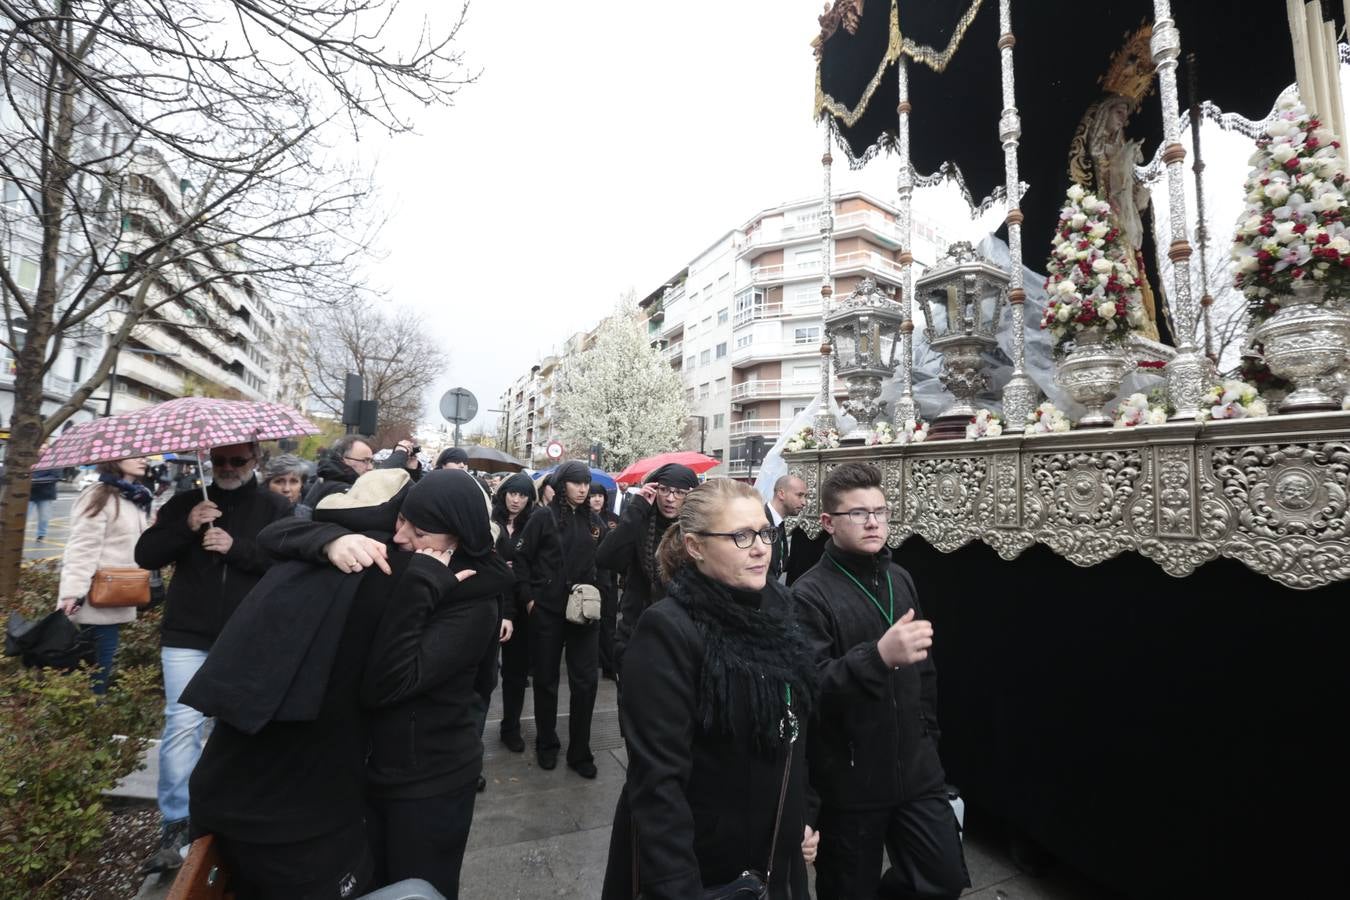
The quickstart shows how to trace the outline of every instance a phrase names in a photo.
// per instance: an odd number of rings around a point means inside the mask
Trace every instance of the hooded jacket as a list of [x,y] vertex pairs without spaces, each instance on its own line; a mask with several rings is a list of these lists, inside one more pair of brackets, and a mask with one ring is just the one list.
[[161,509],[154,524],[142,534],[135,547],[135,565],[149,570],[174,565],[174,574],[167,593],[162,629],[163,646],[202,650],[209,650],[222,628],[243,599],[273,562],[255,541],[260,531],[267,525],[289,515],[289,503],[280,495],[260,488],[255,477],[235,490],[224,490],[214,483],[207,488],[207,497],[219,507],[222,513],[213,526],[225,529],[234,542],[224,555],[201,548],[202,531],[187,527],[188,513],[202,500],[199,492],[178,493]]
[[[528,604],[546,593],[553,578],[562,568],[561,549],[556,528],[552,527],[549,514],[534,501],[536,494],[534,483],[527,475],[518,472],[499,485],[493,501],[493,519],[498,526],[496,544],[498,556],[512,568],[516,581],[514,593],[508,602],[503,604],[502,617],[516,623],[524,620],[528,613]],[[513,529],[508,532],[507,525],[509,516],[504,503],[507,492],[521,493],[530,499],[530,503],[518,514]]]
[[800,603],[799,618],[812,644],[821,678],[819,695],[807,747],[812,786],[819,796],[820,805],[843,810],[883,809],[940,790],[946,780],[938,753],[939,732],[936,715],[936,673],[931,655],[916,665],[891,669],[882,660],[876,643],[890,627],[885,616],[858,585],[862,585],[890,611],[889,598],[893,589],[895,621],[917,605],[914,583],[906,571],[892,561],[887,548],[872,556],[846,553],[830,539],[819,562],[794,583],[791,592]]

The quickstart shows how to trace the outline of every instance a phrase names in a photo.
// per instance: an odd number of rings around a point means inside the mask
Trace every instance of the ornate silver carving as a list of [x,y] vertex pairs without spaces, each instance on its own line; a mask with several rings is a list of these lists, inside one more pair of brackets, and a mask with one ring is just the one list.
[[902,250],[900,296],[902,320],[909,326],[902,328],[898,380],[899,394],[894,403],[894,423],[902,428],[905,421],[918,418],[918,407],[913,395],[912,295],[913,287],[912,255],[913,247],[913,215],[912,204],[915,176],[910,157],[908,72],[906,58],[902,55],[897,61],[898,94],[900,107],[897,128],[897,151],[899,158],[899,174],[897,178],[897,216]]
[[1254,571],[1293,588],[1308,589],[1350,579],[1350,416],[1348,412],[1227,422],[1175,423],[1155,428],[934,444],[889,445],[790,454],[790,469],[808,482],[808,504],[795,523],[813,537],[820,533],[818,499],[820,481],[842,461],[864,459],[881,465],[886,498],[893,511],[887,541],[894,547],[915,533],[945,553],[979,539],[1010,560],[1038,542],[1082,566],[1093,565],[1129,550],[1153,560],[1172,576],[1183,577],[1220,555],[1240,560]]
[[1055,379],[1072,398],[1088,408],[1078,421],[1080,427],[1110,426],[1113,420],[1103,407],[1118,393],[1122,380],[1128,368],[1128,358],[1123,348],[1105,343],[1100,329],[1090,328],[1078,333],[1072,349],[1056,365]]
[[1335,376],[1346,360],[1346,350],[1350,345],[1350,315],[1340,305],[1322,302],[1318,286],[1312,282],[1296,282],[1294,294],[1281,298],[1279,310],[1253,330],[1253,340],[1263,345],[1265,361],[1273,373],[1294,383],[1295,389],[1280,402],[1280,414],[1339,408]]

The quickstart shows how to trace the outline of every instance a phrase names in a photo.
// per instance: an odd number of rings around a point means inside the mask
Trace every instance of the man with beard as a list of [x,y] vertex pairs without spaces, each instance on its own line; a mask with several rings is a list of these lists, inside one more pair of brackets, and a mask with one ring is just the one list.
[[217,636],[240,603],[273,563],[255,541],[259,532],[270,523],[287,516],[291,505],[280,495],[260,487],[254,475],[259,455],[257,444],[237,444],[217,448],[210,453],[214,476],[204,501],[197,492],[178,492],[160,511],[154,524],[138,538],[134,560],[140,568],[152,570],[174,565],[174,575],[168,589],[163,619],[161,655],[165,694],[165,722],[159,752],[158,802],[163,822],[160,851],[146,864],[149,872],[175,868],[182,862],[178,850],[188,842],[189,780],[206,739],[207,719],[198,711],[180,702],[182,691],[205,660]]
[[622,675],[623,653],[641,615],[649,606],[663,595],[663,587],[656,564],[656,550],[665,532],[678,517],[686,496],[699,483],[696,474],[688,466],[669,464],[657,468],[647,477],[639,495],[631,498],[623,510],[619,524],[604,541],[597,556],[597,565],[624,574],[624,584],[614,642],[615,671]]
[[[560,465],[551,476],[557,494],[542,515],[532,516],[523,538],[527,545],[541,546],[530,533],[536,527],[556,527],[561,548],[561,565],[549,581],[545,590],[528,603],[531,655],[534,666],[534,708],[537,728],[536,751],[540,768],[555,769],[560,744],[556,727],[560,666],[565,652],[570,692],[568,766],[583,777],[593,779],[598,774],[590,747],[591,720],[598,687],[598,622],[574,623],[565,618],[568,599],[574,585],[596,585],[596,548],[605,527],[591,509],[587,500],[592,476],[588,466],[575,460]],[[516,566],[522,557],[529,572],[537,572],[543,561],[520,554]]]
[[[599,655],[601,674],[611,680],[616,680],[616,668],[614,658],[614,636],[618,612],[618,582],[619,572],[604,568],[597,569],[602,600],[599,645]],[[603,485],[593,482],[590,489],[589,499],[590,507],[601,520],[605,527],[603,534],[607,535],[617,527],[620,519],[609,509],[609,493]]]
[[805,507],[807,499],[807,487],[804,480],[794,475],[785,475],[775,481],[773,497],[765,507],[765,511],[771,524],[778,533],[773,549],[769,572],[770,577],[783,581],[786,562],[788,557],[789,541],[784,519],[799,515]]

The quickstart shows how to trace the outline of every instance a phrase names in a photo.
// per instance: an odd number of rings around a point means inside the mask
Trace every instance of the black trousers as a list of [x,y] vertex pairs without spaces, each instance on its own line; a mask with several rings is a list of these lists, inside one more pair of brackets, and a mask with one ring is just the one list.
[[601,670],[609,675],[616,672],[614,644],[614,638],[619,607],[619,598],[616,579],[612,574],[601,578],[601,611],[598,655]]
[[537,605],[531,616],[531,648],[534,664],[534,710],[537,730],[536,751],[558,750],[560,743],[556,729],[560,667],[565,651],[570,695],[569,708],[569,740],[566,757],[568,763],[573,765],[593,761],[590,745],[592,717],[598,686],[598,623],[578,625],[566,621],[563,615]]
[[448,900],[457,900],[461,867],[472,820],[476,796],[476,784],[471,783],[450,793],[419,799],[393,799],[371,798],[368,804],[366,825],[369,841],[374,855],[377,884],[386,885],[410,878],[420,878],[429,882]]
[[501,681],[503,708],[503,715],[500,730],[502,736],[520,735],[520,719],[523,709],[525,692],[531,668],[531,653],[530,648],[532,615],[524,615],[515,620],[512,638],[501,646]]
[[376,886],[373,860],[362,823],[358,822],[337,831],[306,840],[282,844],[263,844],[231,839],[221,834],[215,837],[223,861],[230,874],[229,888],[238,900],[350,900],[368,892]]
[[[819,816],[820,845],[815,866],[817,900],[856,900],[860,898],[930,898],[957,898],[970,883],[965,864],[957,819],[943,792],[915,799],[889,809],[862,811],[839,811],[824,805]],[[883,847],[890,859],[891,868],[881,875]]]
[[[475,677],[474,689],[480,700],[477,721],[477,733],[481,740],[484,731],[492,694],[497,685],[499,668],[498,659],[501,646],[495,639],[480,661]],[[497,627],[500,634],[500,620]]]

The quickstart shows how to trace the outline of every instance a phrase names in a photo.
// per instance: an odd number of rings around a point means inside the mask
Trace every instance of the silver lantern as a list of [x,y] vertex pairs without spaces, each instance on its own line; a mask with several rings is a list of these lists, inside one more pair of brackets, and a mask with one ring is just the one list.
[[981,355],[996,348],[999,323],[1007,296],[1009,276],[1006,271],[978,255],[970,243],[962,241],[952,244],[942,258],[916,283],[915,292],[925,319],[924,331],[930,347],[944,356],[940,382],[955,399],[938,418],[968,419],[976,415],[975,397],[989,386],[989,380],[981,365]]
[[840,439],[845,443],[856,443],[866,440],[873,430],[876,419],[884,413],[885,403],[880,398],[882,380],[892,375],[896,367],[895,355],[902,315],[899,304],[870,278],[865,278],[852,293],[836,304],[825,320],[826,339],[834,349],[837,373],[846,383],[848,396],[843,408],[858,421],[855,429]]

